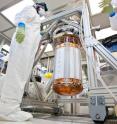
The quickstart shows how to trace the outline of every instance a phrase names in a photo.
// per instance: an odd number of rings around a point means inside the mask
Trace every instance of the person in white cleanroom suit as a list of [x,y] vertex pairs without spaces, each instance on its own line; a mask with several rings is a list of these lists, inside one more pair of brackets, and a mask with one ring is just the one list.
[[7,70],[5,77],[3,79],[3,84],[1,89],[0,98],[0,120],[17,121],[24,121],[28,120],[32,118],[32,115],[29,113],[22,111],[21,112],[20,106],[21,100],[22,102],[22,97],[24,92],[24,88],[27,81],[31,72],[35,56],[41,38],[40,33],[40,17],[44,15],[47,10],[46,4],[44,3],[38,3],[38,1],[36,1],[34,6],[30,6],[23,9],[20,13],[16,15],[16,20],[15,18],[16,24],[17,26],[16,31],[12,39],[11,46],[10,54],[9,59]]

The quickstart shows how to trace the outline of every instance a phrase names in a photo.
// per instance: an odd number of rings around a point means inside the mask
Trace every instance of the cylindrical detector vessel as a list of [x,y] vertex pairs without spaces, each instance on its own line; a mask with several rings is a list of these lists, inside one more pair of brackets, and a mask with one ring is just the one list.
[[54,37],[55,49],[56,47],[55,54],[55,61],[54,78],[53,89],[56,93],[60,95],[71,96],[81,93],[83,89],[83,86],[81,82],[82,75],[81,74],[81,57],[80,48],[81,46],[80,41],[78,37],[72,34],[65,34],[59,37],[55,38]]

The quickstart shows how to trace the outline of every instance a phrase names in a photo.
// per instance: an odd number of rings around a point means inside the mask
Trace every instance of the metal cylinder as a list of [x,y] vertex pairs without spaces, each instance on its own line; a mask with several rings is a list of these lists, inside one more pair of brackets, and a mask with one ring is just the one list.
[[54,39],[55,47],[56,47],[55,56],[55,64],[54,77],[53,90],[58,94],[62,95],[71,96],[81,93],[83,89],[83,86],[81,82],[81,77],[82,79],[81,72],[81,57],[80,48],[81,46],[80,41],[78,37],[72,34],[65,34],[61,36]]

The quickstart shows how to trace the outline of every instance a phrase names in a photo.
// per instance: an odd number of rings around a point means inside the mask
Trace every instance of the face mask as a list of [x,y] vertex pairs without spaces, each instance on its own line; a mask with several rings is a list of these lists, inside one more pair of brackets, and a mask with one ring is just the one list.
[[39,12],[39,14],[41,17],[46,15],[46,13],[44,9],[40,8],[38,14]]

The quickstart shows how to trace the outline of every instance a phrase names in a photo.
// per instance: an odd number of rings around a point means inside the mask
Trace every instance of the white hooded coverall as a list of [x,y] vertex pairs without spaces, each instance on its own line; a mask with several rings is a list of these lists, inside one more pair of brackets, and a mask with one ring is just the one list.
[[34,61],[35,55],[38,48],[39,43],[41,38],[40,31],[40,17],[37,13],[35,9],[31,6],[24,8],[24,10],[20,13],[16,15],[16,19],[15,19],[17,26],[19,22],[24,22],[25,24],[25,37],[24,41],[20,44],[15,40],[16,31],[12,39],[11,46],[10,55],[8,63],[7,71],[2,83],[3,84],[1,89],[0,98],[0,118],[13,121],[24,121],[29,119],[33,116],[31,114],[24,112],[23,113],[20,109],[20,104],[22,100],[22,97],[24,92],[24,88],[27,81],[31,72]]

